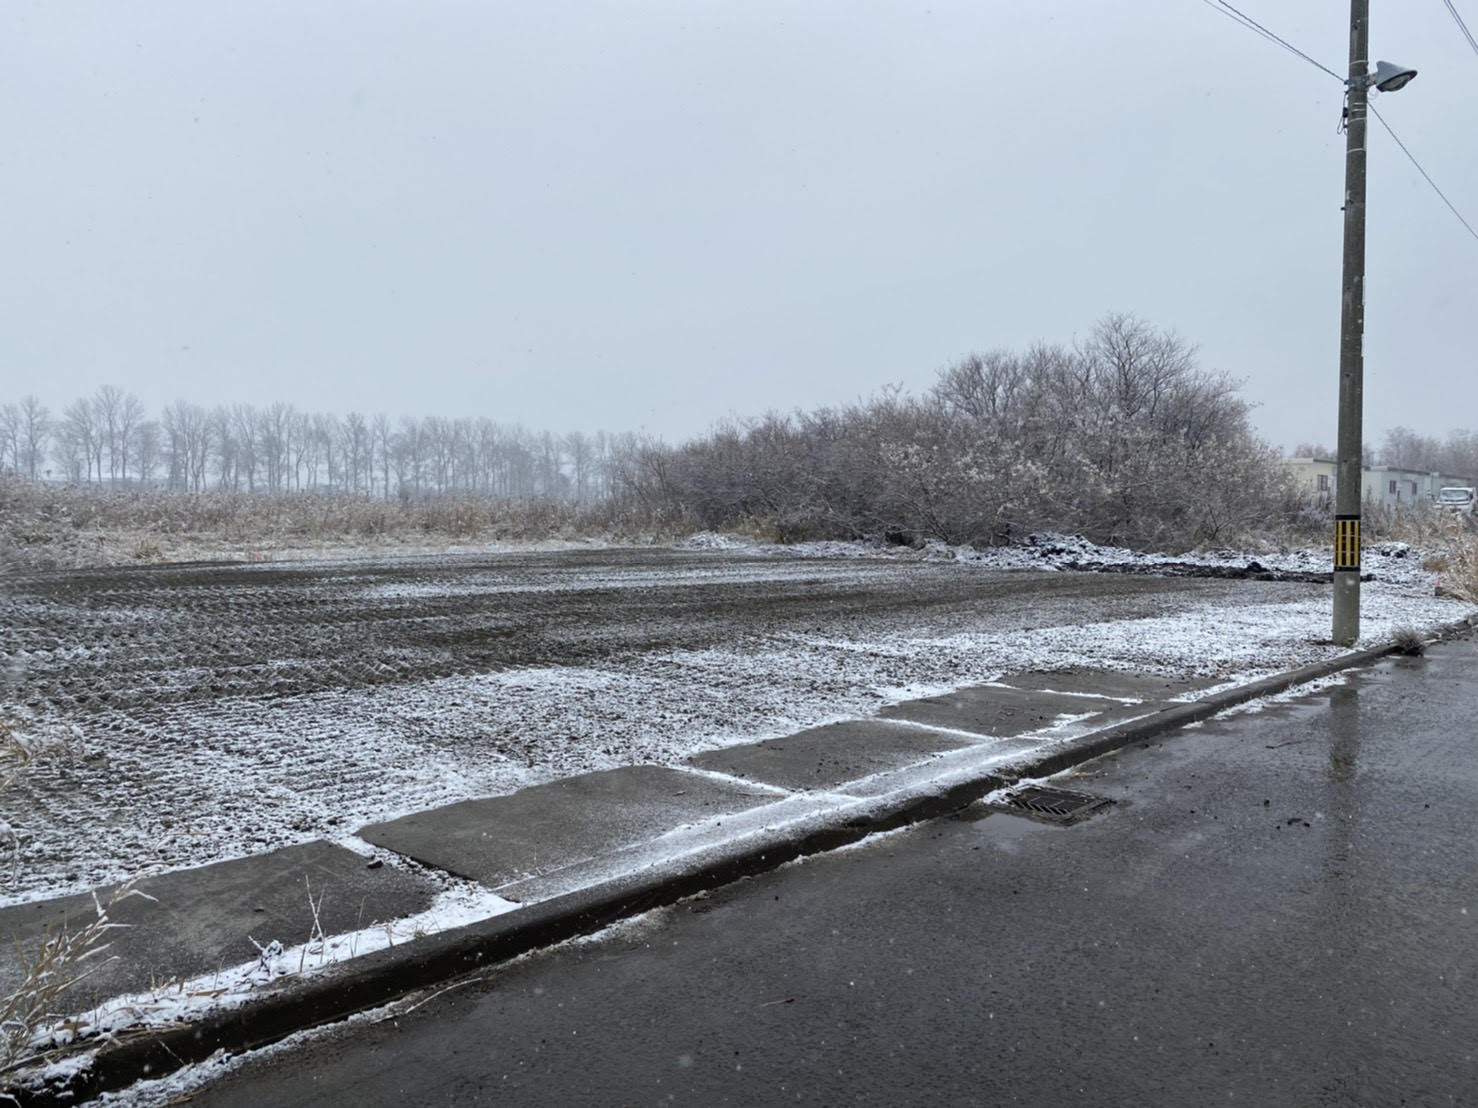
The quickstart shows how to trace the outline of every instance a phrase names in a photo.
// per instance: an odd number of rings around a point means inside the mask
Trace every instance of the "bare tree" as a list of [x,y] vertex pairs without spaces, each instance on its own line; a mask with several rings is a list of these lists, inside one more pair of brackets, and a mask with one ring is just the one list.
[[1335,452],[1321,443],[1302,442],[1295,446],[1290,457],[1299,458],[1310,458],[1331,460],[1335,459]]
[[137,396],[131,393],[124,393],[119,401],[115,415],[113,436],[117,451],[117,468],[119,476],[127,480],[129,464],[134,458],[138,428],[144,422],[146,415],[144,406]]
[[256,439],[268,490],[273,495],[281,494],[291,485],[292,453],[295,426],[293,406],[277,401],[257,416]]
[[259,421],[256,411],[251,405],[237,404],[231,409],[230,416],[231,435],[236,449],[237,482],[244,476],[247,492],[255,493],[260,462],[259,449]]
[[361,413],[352,410],[345,417],[340,427],[341,452],[345,474],[345,490],[354,493],[366,491],[372,469],[372,443],[369,425]]
[[538,454],[540,493],[544,498],[552,500],[562,499],[565,493],[566,479],[562,469],[562,460],[559,440],[549,431],[540,433]]
[[239,465],[240,457],[239,443],[235,433],[235,426],[230,410],[224,406],[218,406],[211,410],[208,418],[209,438],[215,463],[217,488],[234,490],[239,487],[240,473]]
[[0,406],[0,473],[7,469],[16,474],[21,472],[22,415],[18,404],[8,402]]
[[380,474],[380,495],[387,500],[391,494],[390,477],[391,461],[394,445],[394,433],[389,419],[384,413],[377,413],[372,420],[370,430],[373,464],[378,467]]
[[119,477],[120,454],[119,439],[119,428],[124,396],[121,390],[111,385],[105,385],[100,388],[91,405],[94,415],[99,443],[98,481],[102,482],[101,452],[105,449],[108,457],[108,476],[110,485],[116,487]]
[[318,461],[318,442],[313,430],[313,420],[307,413],[293,412],[290,416],[291,431],[288,444],[289,453],[291,457],[292,485],[294,491],[302,491],[306,479],[310,488],[315,487]]
[[62,467],[70,472],[75,470],[76,451],[80,451],[84,463],[81,476],[73,479],[92,481],[95,466],[98,482],[102,480],[102,454],[104,447],[104,438],[101,432],[94,403],[88,399],[79,399],[63,410],[63,430],[66,437],[67,462]]
[[312,436],[317,452],[314,468],[315,482],[317,477],[317,459],[322,461],[329,492],[340,491],[344,486],[343,461],[340,445],[342,437],[339,418],[334,414],[317,413],[312,416]]
[[71,484],[81,484],[90,477],[91,454],[89,441],[83,438],[84,425],[79,421],[63,417],[51,441],[54,461],[63,478]]
[[397,446],[396,450],[398,494],[402,500],[419,499],[422,492],[424,457],[424,438],[421,421],[410,417],[402,417],[397,435]]
[[145,420],[139,424],[134,433],[133,455],[137,477],[141,486],[146,487],[152,485],[161,461],[161,429],[159,424],[152,420]]
[[204,408],[179,400],[165,408],[162,421],[164,436],[169,488],[194,492],[203,492],[206,482],[206,473],[212,450],[211,416]]
[[573,496],[576,501],[582,503],[589,500],[594,450],[590,439],[582,432],[576,431],[565,435],[564,444],[565,456],[569,459],[573,484]]
[[32,395],[27,395],[20,400],[21,440],[21,451],[16,465],[33,481],[37,480],[42,462],[46,454],[52,427],[49,410]]
[[471,484],[473,490],[482,496],[492,496],[497,485],[501,468],[502,430],[491,420],[484,417],[475,421],[467,435],[473,457]]
[[454,428],[451,421],[437,417],[430,417],[421,422],[429,455],[428,459],[437,495],[448,492],[453,470]]

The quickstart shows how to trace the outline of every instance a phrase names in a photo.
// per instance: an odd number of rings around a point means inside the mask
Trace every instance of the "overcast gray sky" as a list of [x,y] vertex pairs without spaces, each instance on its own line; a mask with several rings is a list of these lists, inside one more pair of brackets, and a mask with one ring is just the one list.
[[[1343,177],[1342,84],[1193,0],[884,3],[770,0],[589,2],[220,0],[6,1],[0,14],[0,237],[0,401],[33,391],[54,408],[109,382],[137,393],[153,411],[177,397],[207,404],[284,399],[310,410],[487,416],[544,430],[649,430],[675,442],[727,416],[845,403],[893,382],[920,391],[941,367],[969,351],[1075,339],[1107,311],[1131,311],[1200,345],[1203,363],[1245,379],[1260,430],[1277,445],[1334,437]],[[1400,423],[1431,434],[1478,425],[1473,329],[1478,246],[1374,120],[1371,124],[1366,439]],[[1417,82],[1375,103],[1459,210],[1478,226],[1477,58],[1439,0],[1372,0],[1372,54],[1420,68]],[[1337,72],[1346,70],[1346,0],[1247,0],[1238,6]],[[1478,0],[1454,0],[1477,31]]]

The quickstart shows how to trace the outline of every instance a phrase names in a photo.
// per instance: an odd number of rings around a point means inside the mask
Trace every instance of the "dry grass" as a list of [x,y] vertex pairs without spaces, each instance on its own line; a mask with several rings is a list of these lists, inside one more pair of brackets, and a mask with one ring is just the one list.
[[682,527],[665,526],[637,506],[607,500],[580,504],[539,500],[497,500],[461,495],[402,502],[358,496],[305,493],[277,497],[220,491],[196,494],[149,490],[125,490],[36,484],[10,476],[0,476],[0,567],[47,569],[214,558],[269,558],[277,551],[319,547],[430,547],[481,542],[607,541],[651,541],[654,527],[666,536],[684,533]]
[[[1386,541],[1405,543],[1419,551],[1423,569],[1438,576],[1438,589],[1443,594],[1478,604],[1478,518],[1426,508],[1411,510],[1395,510],[1368,504],[1363,509],[1362,527],[1367,542]],[[1328,520],[1320,520],[1318,531],[1306,528],[1285,537],[1291,545],[1329,542]]]
[[[145,895],[128,883],[116,889],[105,902],[93,894],[95,912],[86,925],[73,930],[66,927],[48,929],[34,948],[29,950],[18,940],[12,940],[22,977],[12,992],[0,998],[0,1073],[9,1071],[68,1031],[62,1005],[68,993],[99,966],[107,949],[107,935],[118,926],[109,915],[120,901],[136,895]],[[0,713],[0,792],[12,785],[39,759],[71,756],[71,748],[62,734],[37,727],[34,722],[13,710]],[[19,846],[18,832],[0,819],[0,828]]]
[[1443,592],[1472,603],[1478,603],[1478,536],[1463,534],[1449,548],[1446,567],[1441,573],[1440,586]]
[[9,787],[37,760],[47,758],[65,758],[71,756],[72,750],[65,733],[54,727],[44,728],[38,726],[26,716],[23,709],[7,708],[0,704],[0,792]]
[[34,949],[29,951],[17,940],[14,948],[23,973],[22,982],[8,995],[0,999],[0,1073],[8,1072],[48,1046],[67,1039],[77,1030],[66,1020],[63,1003],[68,993],[104,963],[110,932],[123,925],[112,921],[111,912],[124,900],[134,896],[147,896],[129,883],[119,887],[104,901],[93,895],[95,913],[84,927],[48,929]]
[[1473,603],[1478,603],[1478,537],[1472,517],[1440,512],[1427,512],[1419,531],[1409,529],[1398,537],[1414,544],[1418,541],[1429,552],[1422,564],[1424,569],[1439,575],[1438,587],[1441,592]]
[[1410,627],[1402,627],[1396,629],[1393,636],[1393,643],[1397,653],[1409,656],[1420,656],[1424,654],[1427,644],[1426,640],[1418,630]]

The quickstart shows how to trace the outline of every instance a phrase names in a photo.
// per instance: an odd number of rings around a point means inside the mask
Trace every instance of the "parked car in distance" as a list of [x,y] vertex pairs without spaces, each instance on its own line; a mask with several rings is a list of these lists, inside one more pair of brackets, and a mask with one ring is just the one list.
[[1472,514],[1475,501],[1475,489],[1471,487],[1454,486],[1441,488],[1438,492],[1436,498],[1436,505],[1441,509],[1466,514]]

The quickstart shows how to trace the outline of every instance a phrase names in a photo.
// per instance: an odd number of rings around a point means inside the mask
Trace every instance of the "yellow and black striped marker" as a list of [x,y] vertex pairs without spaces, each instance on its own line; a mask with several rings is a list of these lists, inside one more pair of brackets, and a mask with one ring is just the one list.
[[1360,567],[1360,515],[1352,516],[1337,516],[1335,521],[1334,558],[1334,571],[1358,571]]

